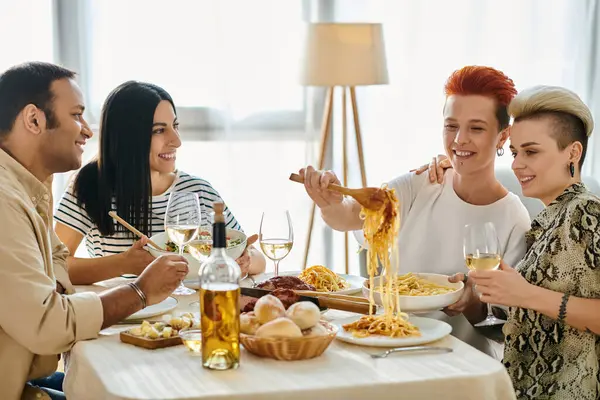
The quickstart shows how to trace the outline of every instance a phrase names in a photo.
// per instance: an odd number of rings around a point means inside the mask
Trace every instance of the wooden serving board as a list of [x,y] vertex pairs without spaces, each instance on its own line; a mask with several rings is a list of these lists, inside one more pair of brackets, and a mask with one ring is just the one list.
[[143,337],[135,336],[125,331],[120,333],[120,340],[125,343],[131,344],[136,346],[148,349],[156,349],[169,347],[183,344],[182,339],[178,336],[173,337],[169,338],[165,338],[151,339]]

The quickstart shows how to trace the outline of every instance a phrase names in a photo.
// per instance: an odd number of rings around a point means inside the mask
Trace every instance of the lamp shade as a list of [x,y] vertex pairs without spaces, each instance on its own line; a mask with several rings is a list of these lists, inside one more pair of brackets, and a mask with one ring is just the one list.
[[304,51],[303,67],[301,72],[300,83],[306,86],[351,86],[388,84],[388,75],[382,25],[373,23],[315,23],[308,26]]

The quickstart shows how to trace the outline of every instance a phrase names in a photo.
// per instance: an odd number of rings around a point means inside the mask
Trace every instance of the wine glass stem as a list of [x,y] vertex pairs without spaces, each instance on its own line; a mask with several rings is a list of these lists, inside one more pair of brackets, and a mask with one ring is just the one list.
[[274,276],[279,276],[279,264],[280,260],[274,260]]
[[492,306],[489,302],[487,305],[487,318],[495,318],[494,314],[493,313]]
[[[179,253],[180,256],[184,256],[184,247],[183,245],[179,245],[178,249]],[[178,288],[179,290],[183,290],[186,288],[181,280]]]

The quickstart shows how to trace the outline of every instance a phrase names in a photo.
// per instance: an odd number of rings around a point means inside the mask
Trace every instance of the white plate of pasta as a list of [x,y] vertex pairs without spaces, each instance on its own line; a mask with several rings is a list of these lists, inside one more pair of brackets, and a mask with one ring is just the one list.
[[[368,318],[377,318],[384,319],[384,315],[378,315],[373,317],[366,316],[360,317],[351,317],[335,321],[335,323],[338,327],[337,339],[349,343],[363,346],[382,347],[402,347],[420,345],[433,342],[442,339],[450,334],[452,330],[451,326],[445,322],[429,318],[411,316],[405,323],[404,331],[396,330],[395,334],[400,336],[393,337],[375,333],[367,334],[367,325],[377,326]],[[351,328],[347,329],[349,326],[359,328],[354,333]],[[379,331],[374,328],[370,328],[374,333]],[[365,319],[365,323],[359,324],[361,319]]]
[[[302,281],[315,287],[317,291],[337,293],[338,294],[351,294],[360,292],[364,282],[365,278],[359,276],[343,274],[338,274],[323,266],[317,265],[308,268],[303,271],[283,271],[278,274],[281,276],[295,276],[301,279]],[[274,273],[266,273],[254,278],[257,283],[267,280],[273,277]]]
[[[400,310],[407,313],[436,311],[455,303],[459,300],[464,289],[463,282],[452,283],[448,282],[448,276],[439,274],[427,273],[409,273],[397,276],[392,290],[398,290],[398,296],[400,304]],[[374,277],[375,290],[373,292],[373,299],[375,304],[382,305],[381,294],[379,287],[380,277]],[[369,298],[370,294],[368,279],[362,286],[363,297]]]

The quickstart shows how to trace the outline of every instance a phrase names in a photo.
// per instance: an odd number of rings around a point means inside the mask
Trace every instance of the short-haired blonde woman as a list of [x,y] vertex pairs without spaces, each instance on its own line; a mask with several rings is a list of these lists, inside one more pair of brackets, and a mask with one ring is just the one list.
[[515,270],[504,263],[498,271],[477,271],[470,274],[484,302],[509,306],[510,310],[508,320],[504,327],[505,339],[504,363],[511,377],[519,399],[549,398],[561,399],[596,400],[600,398],[600,199],[589,192],[581,182],[580,171],[585,158],[588,139],[593,129],[593,120],[589,109],[572,91],[558,87],[538,86],[524,91],[515,97],[508,108],[514,120],[510,135],[510,148],[514,158],[512,169],[520,182],[525,196],[540,199],[547,207],[533,220],[531,230],[526,234],[527,253]]
[[[505,340],[504,363],[512,379],[518,399],[561,399],[600,400],[600,199],[589,192],[581,182],[580,171],[585,158],[588,140],[593,130],[593,121],[589,108],[572,92],[561,87],[538,86],[523,91],[514,98],[509,107],[509,112],[514,119],[510,135],[510,146],[514,159],[512,168],[520,183],[525,196],[540,199],[547,207],[533,220],[531,229],[526,235],[527,253],[514,269],[502,262],[500,271],[473,271],[468,276],[477,286],[482,302],[510,306],[508,321],[504,326]],[[433,162],[429,169],[432,182],[440,174]]]

